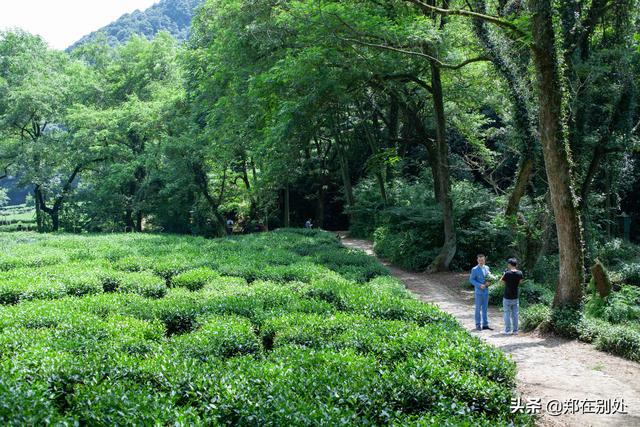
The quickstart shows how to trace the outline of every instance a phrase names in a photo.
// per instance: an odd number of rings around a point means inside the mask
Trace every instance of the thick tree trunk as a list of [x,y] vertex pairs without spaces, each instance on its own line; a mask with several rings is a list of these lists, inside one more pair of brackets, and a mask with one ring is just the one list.
[[441,206],[443,217],[444,242],[440,252],[429,267],[430,272],[444,271],[448,269],[456,251],[457,243],[454,221],[453,204],[451,196],[451,188],[446,131],[446,124],[441,77],[439,68],[432,61],[431,66],[431,80],[433,92],[433,101],[435,114],[436,136],[437,170],[436,176],[438,183],[439,202]]
[[59,214],[61,207],[62,203],[62,199],[60,198],[54,203],[53,207],[47,207],[45,201],[43,192],[41,186],[37,185],[35,190],[36,204],[39,210],[40,210],[40,214],[45,213],[49,215],[51,219],[52,225],[52,231],[55,232],[59,231],[59,227],[60,223],[59,218]]
[[579,304],[582,296],[583,268],[584,262],[580,220],[576,205],[576,200],[573,189],[570,157],[563,134],[562,121],[562,89],[559,76],[556,52],[551,0],[529,0],[528,4],[532,15],[532,29],[534,44],[533,50],[539,89],[539,118],[540,134],[551,200],[556,222],[560,260],[560,269],[557,289],[554,301],[554,307],[571,306]]
[[60,220],[59,211],[55,210],[50,213],[50,214],[52,221],[52,231],[55,232],[59,231],[60,225]]

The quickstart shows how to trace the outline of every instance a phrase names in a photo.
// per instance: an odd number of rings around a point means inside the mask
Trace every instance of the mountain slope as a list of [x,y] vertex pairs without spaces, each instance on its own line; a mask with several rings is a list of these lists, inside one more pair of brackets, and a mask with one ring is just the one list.
[[205,0],[162,0],[144,11],[137,11],[122,16],[112,23],[84,37],[66,50],[70,51],[82,44],[95,40],[101,34],[105,35],[110,45],[126,42],[132,35],[136,34],[151,38],[163,30],[167,31],[180,41],[187,39],[192,18],[196,8]]

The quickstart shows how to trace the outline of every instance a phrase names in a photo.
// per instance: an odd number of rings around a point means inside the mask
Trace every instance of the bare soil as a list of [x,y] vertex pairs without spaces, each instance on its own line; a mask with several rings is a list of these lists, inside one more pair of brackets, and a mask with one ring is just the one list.
[[[467,274],[455,273],[431,274],[411,272],[392,266],[381,260],[405,285],[423,301],[435,304],[458,319],[461,325],[487,342],[511,355],[518,367],[517,384],[524,404],[529,399],[540,399],[542,409],[538,424],[544,426],[640,426],[640,364],[597,350],[591,345],[554,336],[542,335],[537,332],[504,335],[501,308],[489,307],[490,326],[495,330],[475,331],[473,290],[461,285],[469,278]],[[573,399],[592,402],[597,406],[597,400],[623,399],[626,413],[604,414],[588,413],[590,404],[575,413],[571,409],[565,414],[556,415],[546,410],[547,402],[558,401],[563,403]],[[372,243],[365,240],[341,238],[346,247],[362,250],[374,257]]]

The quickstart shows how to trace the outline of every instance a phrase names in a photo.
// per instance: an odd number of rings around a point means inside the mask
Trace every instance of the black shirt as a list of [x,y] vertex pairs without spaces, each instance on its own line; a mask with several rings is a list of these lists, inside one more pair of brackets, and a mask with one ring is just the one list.
[[503,276],[501,280],[505,282],[505,286],[504,299],[518,299],[518,286],[520,282],[523,278],[523,273],[518,270],[507,270]]

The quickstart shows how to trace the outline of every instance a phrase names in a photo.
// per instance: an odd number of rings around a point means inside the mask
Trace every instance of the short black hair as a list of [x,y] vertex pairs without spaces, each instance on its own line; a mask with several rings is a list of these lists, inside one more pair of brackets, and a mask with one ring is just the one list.
[[517,259],[515,258],[510,258],[507,260],[508,264],[509,264],[515,267],[517,267],[518,263]]
[[477,255],[477,258],[482,258],[480,257],[485,258],[485,255],[481,253]]

